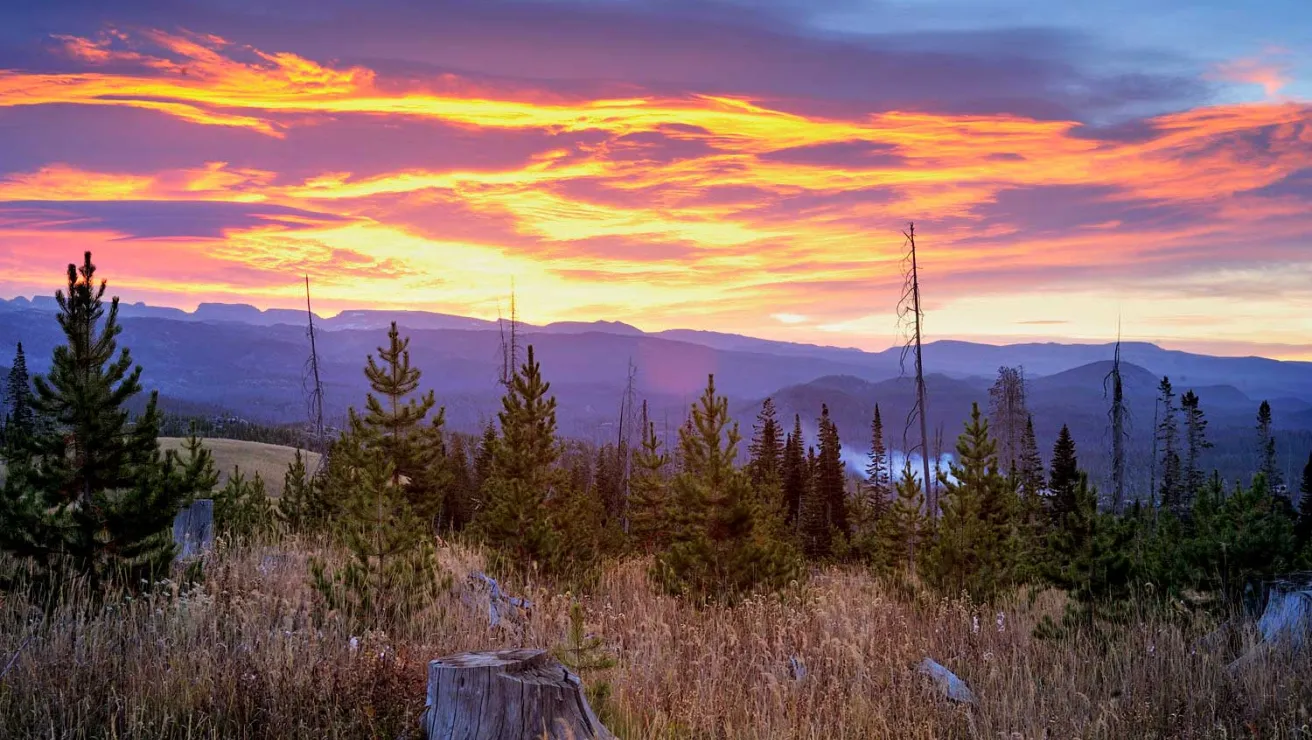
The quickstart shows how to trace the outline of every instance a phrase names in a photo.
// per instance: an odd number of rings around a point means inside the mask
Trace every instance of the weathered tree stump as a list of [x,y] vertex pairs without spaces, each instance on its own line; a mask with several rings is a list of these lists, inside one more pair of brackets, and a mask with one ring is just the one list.
[[177,513],[173,525],[173,539],[178,548],[176,560],[184,560],[199,556],[204,552],[212,549],[214,541],[213,512],[213,501],[209,499],[198,499]]
[[427,704],[423,727],[429,740],[468,738],[472,740],[535,740],[546,737],[552,740],[613,740],[613,735],[600,723],[587,701],[579,678],[541,650],[519,649],[499,651],[463,653],[432,661],[429,665]]

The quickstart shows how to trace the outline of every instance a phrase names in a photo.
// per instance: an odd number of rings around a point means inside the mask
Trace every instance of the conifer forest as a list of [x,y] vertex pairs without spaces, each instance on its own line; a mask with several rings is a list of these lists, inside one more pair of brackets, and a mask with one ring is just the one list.
[[[1051,449],[1039,447],[1022,367],[1001,366],[987,399],[947,435],[949,453],[928,460],[909,453],[902,419],[865,407],[866,426],[840,430],[828,403],[786,419],[767,397],[753,418],[733,418],[730,388],[712,374],[673,430],[633,390],[633,366],[613,441],[578,440],[559,432],[552,369],[534,351],[533,334],[508,326],[500,408],[489,409],[480,434],[454,431],[428,380],[444,368],[416,366],[406,330],[394,321],[359,364],[370,389],[340,422],[236,434],[296,448],[274,498],[262,473],[219,469],[206,442],[214,423],[162,413],[122,337],[118,301],[88,252],[56,293],[61,336],[44,373],[31,373],[20,344],[5,385],[0,541],[0,732],[7,737],[419,737],[429,660],[466,650],[541,648],[578,675],[599,721],[621,738],[1018,737],[1305,737],[1312,719],[1312,658],[1303,645],[1308,615],[1288,617],[1287,634],[1270,628],[1273,597],[1312,565],[1312,448],[1300,478],[1286,479],[1276,461],[1273,402],[1253,407],[1246,476],[1229,480],[1203,465],[1209,440],[1206,395],[1162,376],[1152,438],[1151,487],[1128,484],[1126,442],[1116,439],[1108,491],[1091,482],[1085,443],[1063,425]],[[198,500],[212,501],[213,538],[199,555],[181,557],[174,521]],[[1107,435],[1122,435],[1119,367],[1106,378]],[[184,441],[163,451],[166,426]]]

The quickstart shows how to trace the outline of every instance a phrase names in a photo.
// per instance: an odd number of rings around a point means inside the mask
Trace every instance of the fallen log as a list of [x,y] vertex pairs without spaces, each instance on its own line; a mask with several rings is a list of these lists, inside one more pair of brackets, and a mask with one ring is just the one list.
[[519,649],[499,651],[463,653],[431,661],[429,665],[427,702],[423,724],[428,739],[468,738],[472,740],[534,740],[545,737],[554,740],[613,740],[613,735],[600,723],[587,701],[579,678],[542,650]]

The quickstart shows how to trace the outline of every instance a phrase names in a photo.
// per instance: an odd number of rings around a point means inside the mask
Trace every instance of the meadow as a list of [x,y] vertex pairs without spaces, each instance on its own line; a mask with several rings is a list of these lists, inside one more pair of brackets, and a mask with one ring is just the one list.
[[[863,568],[816,568],[807,584],[733,605],[701,608],[654,591],[647,578],[647,558],[610,561],[586,594],[570,595],[557,584],[531,577],[507,580],[506,590],[532,599],[533,609],[494,628],[488,625],[486,599],[466,578],[484,566],[481,552],[461,544],[442,544],[438,558],[454,584],[441,598],[390,633],[349,634],[331,614],[319,613],[307,573],[308,557],[345,558],[318,540],[286,538],[277,543],[231,546],[221,540],[205,565],[202,581],[185,587],[170,581],[145,594],[93,600],[79,589],[47,611],[12,593],[0,603],[0,734],[6,737],[90,738],[95,737],[226,738],[417,737],[428,660],[459,651],[517,646],[556,648],[566,639],[570,604],[581,601],[587,627],[618,661],[613,669],[583,672],[602,720],[621,738],[1158,738],[1307,737],[1312,706],[1312,660],[1273,651],[1232,670],[1228,663],[1255,645],[1255,632],[1241,629],[1235,646],[1203,650],[1197,642],[1218,624],[1215,619],[1175,610],[1146,612],[1103,637],[1037,638],[1033,630],[1044,615],[1059,616],[1064,596],[1057,591],[1020,592],[981,612],[963,600],[936,598],[909,578],[881,579]],[[975,706],[947,702],[914,667],[928,655],[966,679],[979,699]]]

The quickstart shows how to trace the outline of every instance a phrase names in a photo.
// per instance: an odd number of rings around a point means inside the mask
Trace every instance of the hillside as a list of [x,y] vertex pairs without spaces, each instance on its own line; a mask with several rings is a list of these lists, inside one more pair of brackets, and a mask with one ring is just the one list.
[[[223,439],[206,439],[203,444],[211,451],[220,474],[221,485],[225,482],[235,466],[239,466],[245,476],[251,478],[257,473],[263,478],[269,496],[276,498],[280,496],[283,489],[284,475],[296,452],[293,448],[261,443]],[[160,448],[180,450],[184,440],[180,438],[160,438]],[[303,452],[307,467],[311,472],[317,467],[319,455],[311,452]]]

